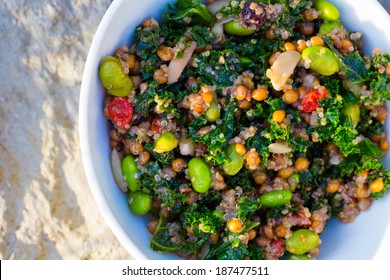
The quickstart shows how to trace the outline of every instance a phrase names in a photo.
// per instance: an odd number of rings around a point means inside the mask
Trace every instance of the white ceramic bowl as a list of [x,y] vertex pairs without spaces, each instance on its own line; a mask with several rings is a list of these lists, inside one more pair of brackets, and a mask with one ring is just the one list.
[[[166,8],[167,3],[174,3],[176,0],[146,0],[140,1],[114,0],[106,13],[99,26],[90,49],[85,67],[81,89],[79,114],[81,149],[84,166],[89,184],[96,201],[106,221],[118,239],[129,253],[136,259],[178,259],[175,256],[157,253],[148,248],[151,236],[146,227],[148,217],[141,217],[133,215],[129,210],[126,196],[119,190],[114,181],[110,166],[109,129],[109,123],[104,117],[102,112],[104,97],[104,91],[98,77],[98,65],[102,58],[113,53],[117,48],[124,44],[129,44],[136,27],[147,17],[159,17]],[[320,259],[372,259],[376,257],[389,258],[390,252],[390,245],[385,248],[380,245],[390,244],[390,193],[383,199],[375,202],[368,211],[361,213],[353,224],[343,224],[334,219],[328,225],[324,233],[321,237],[323,241],[321,248]],[[332,0],[340,10],[342,23],[350,30],[362,31],[365,39],[365,52],[371,52],[373,48],[378,47],[384,51],[390,52],[390,17],[376,0]],[[388,167],[390,167],[390,159],[388,155],[385,160]]]

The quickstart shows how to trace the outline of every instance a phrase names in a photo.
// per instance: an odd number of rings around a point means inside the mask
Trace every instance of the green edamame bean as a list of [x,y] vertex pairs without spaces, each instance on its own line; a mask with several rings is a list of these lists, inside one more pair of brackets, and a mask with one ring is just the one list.
[[267,193],[265,193],[260,196],[260,200],[259,200],[262,206],[267,207],[275,207],[283,205],[289,202],[292,198],[292,192],[289,190],[277,190]]
[[324,36],[330,33],[333,29],[338,28],[343,28],[342,24],[340,22],[336,21],[332,21],[330,22],[326,22],[322,24],[321,25],[319,29],[319,34],[323,35]]
[[243,27],[240,22],[235,21],[231,21],[226,23],[225,23],[223,27],[225,32],[231,35],[240,36],[247,36],[252,34],[256,31],[255,30]]
[[188,166],[188,173],[194,190],[199,193],[203,193],[207,192],[211,185],[211,170],[207,163],[202,160],[201,158],[195,157],[189,161]]
[[340,14],[338,10],[334,5],[329,2],[325,0],[318,0],[314,2],[314,7],[319,11],[319,15],[322,19],[330,21],[335,21],[339,19],[340,15]]
[[292,255],[287,259],[292,260],[310,260],[310,258],[306,255]]
[[359,121],[360,117],[360,110],[359,105],[355,104],[350,104],[344,109],[343,113],[350,118],[351,121],[354,128],[356,127]]
[[141,175],[140,171],[137,166],[137,164],[133,156],[128,155],[123,159],[122,164],[122,174],[127,184],[130,191],[134,192],[138,190],[140,185],[140,175]]
[[338,59],[331,50],[325,47],[321,46],[312,46],[303,50],[302,54],[302,58],[305,64],[308,64],[311,69],[325,76],[329,76],[339,71],[340,70],[339,61]]
[[132,90],[133,86],[132,81],[129,76],[124,73],[121,66],[119,62],[115,57],[111,56],[106,56],[101,62],[99,68],[99,77],[103,85],[108,91],[111,94],[118,97],[123,97],[129,95]]
[[223,218],[223,213],[215,209],[214,211],[213,209],[212,215],[220,220],[224,219]]
[[178,141],[176,137],[173,133],[167,131],[167,132],[162,133],[159,138],[155,141],[155,145],[154,150],[155,152],[160,153],[168,152],[172,150],[178,146]]
[[286,248],[290,253],[298,255],[301,255],[317,247],[320,239],[318,235],[312,231],[307,229],[301,229],[296,231],[292,234],[292,235],[286,242]]
[[220,115],[220,111],[216,103],[215,101],[214,103],[214,98],[212,103],[211,101],[210,107],[206,110],[205,115],[206,120],[209,122],[215,122],[218,118],[219,120]]
[[134,214],[143,215],[147,214],[151,209],[152,207],[152,198],[146,193],[139,191],[137,192],[133,192],[129,194],[128,198],[129,206],[131,210]]
[[233,176],[237,174],[241,169],[242,168],[244,163],[245,157],[238,154],[237,153],[235,149],[235,144],[229,144],[225,152],[226,156],[228,160],[227,161],[223,163],[222,167],[224,171],[227,175]]

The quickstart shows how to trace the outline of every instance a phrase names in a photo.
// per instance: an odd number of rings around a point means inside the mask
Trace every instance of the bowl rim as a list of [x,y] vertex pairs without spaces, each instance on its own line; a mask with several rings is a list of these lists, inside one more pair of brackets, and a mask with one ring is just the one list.
[[93,165],[93,161],[89,155],[92,153],[92,147],[87,143],[90,143],[90,135],[86,133],[88,124],[88,117],[87,110],[84,110],[88,103],[88,97],[91,92],[91,86],[92,75],[89,73],[97,73],[95,66],[95,59],[98,55],[98,45],[104,40],[103,35],[107,29],[110,20],[120,7],[123,0],[113,0],[104,15],[96,31],[89,50],[83,73],[80,93],[79,110],[79,126],[80,144],[82,160],[88,184],[98,207],[105,221],[118,240],[130,255],[127,248],[132,248],[131,255],[134,258],[140,260],[144,260],[148,259],[133,240],[128,237],[123,227],[116,217],[113,210],[103,192],[101,187],[95,187],[99,185],[98,176],[92,167]]
[[[86,108],[88,104],[89,96],[91,95],[92,81],[92,73],[97,73],[96,66],[96,59],[99,51],[98,47],[104,39],[103,34],[105,34],[111,19],[125,0],[113,0],[104,15],[96,31],[89,50],[83,73],[80,92],[79,107],[79,130],[80,144],[82,160],[88,184],[98,207],[105,221],[125,250],[134,258],[140,260],[145,260],[149,259],[147,256],[135,241],[129,237],[120,221],[116,217],[115,213],[103,191],[99,186],[99,177],[93,167],[93,162],[91,158],[92,148],[89,144],[92,136],[86,133],[88,125],[88,116]],[[376,0],[365,0],[365,5],[375,5],[375,9],[380,10],[387,14],[382,5]],[[385,239],[390,239],[390,223],[389,223],[380,243],[383,244]],[[375,259],[378,255],[381,245],[372,257]],[[343,0],[350,3],[354,3],[354,0]],[[334,0],[329,0],[329,2],[338,2]],[[390,24],[390,15],[388,19]],[[131,247],[131,253],[129,250]]]

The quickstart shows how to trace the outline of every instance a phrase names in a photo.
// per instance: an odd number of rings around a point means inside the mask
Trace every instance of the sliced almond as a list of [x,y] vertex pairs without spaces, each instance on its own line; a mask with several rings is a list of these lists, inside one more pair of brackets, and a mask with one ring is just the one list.
[[267,69],[266,74],[269,79],[270,79],[274,89],[278,91],[282,90],[293,73],[299,61],[300,61],[301,55],[299,52],[291,50],[284,52],[278,56],[273,64],[270,69]]
[[182,57],[173,59],[169,64],[168,80],[168,84],[171,84],[177,82],[180,76],[187,65],[187,64],[191,57],[197,45],[195,41],[192,41],[190,45],[184,50],[184,53]]
[[128,191],[127,184],[123,179],[121,164],[121,160],[119,154],[115,148],[112,150],[111,157],[111,165],[114,179],[118,186],[121,191],[126,192]]
[[282,154],[290,153],[292,150],[291,146],[290,148],[286,143],[273,143],[268,146],[269,150],[271,153]]

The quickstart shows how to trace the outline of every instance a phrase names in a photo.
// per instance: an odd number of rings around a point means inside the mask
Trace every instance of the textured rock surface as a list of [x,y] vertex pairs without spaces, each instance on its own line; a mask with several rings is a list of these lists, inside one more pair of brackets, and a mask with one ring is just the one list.
[[104,221],[91,194],[83,171],[79,147],[78,124],[78,103],[82,72],[89,47],[96,29],[111,0],[80,0],[74,1],[52,0],[40,0],[28,1],[10,0],[0,2],[0,116],[0,259],[126,259],[131,258],[121,246]]
[[[0,259],[127,259],[132,258],[120,245],[104,221],[92,197],[84,175],[79,149],[78,126],[78,104],[82,70],[93,35],[102,16],[111,2],[110,0],[76,0],[72,1],[54,0],[9,0],[0,2],[0,186]],[[390,10],[390,0],[380,1]]]

